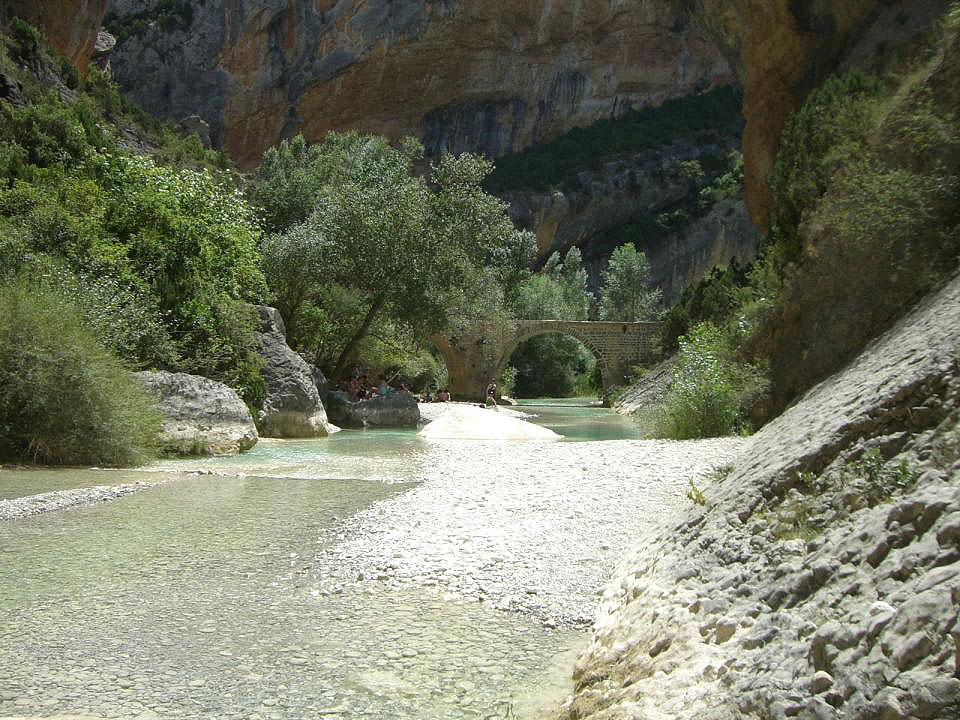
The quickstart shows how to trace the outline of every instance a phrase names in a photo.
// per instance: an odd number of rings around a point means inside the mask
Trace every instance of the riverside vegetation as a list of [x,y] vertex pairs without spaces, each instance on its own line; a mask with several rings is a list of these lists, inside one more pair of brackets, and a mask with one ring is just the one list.
[[[345,134],[308,149],[294,141],[268,153],[254,184],[248,186],[222,156],[204,148],[195,136],[182,138],[173,127],[160,127],[123,99],[110,78],[93,67],[84,81],[50,48],[36,30],[14,17],[6,23],[0,48],[0,71],[16,95],[0,104],[0,280],[6,312],[0,350],[0,426],[4,427],[3,459],[56,463],[130,464],[147,456],[155,443],[156,417],[128,370],[154,368],[202,375],[228,383],[254,411],[264,400],[264,385],[253,337],[256,320],[251,304],[276,300],[292,323],[292,342],[340,372],[370,331],[379,329],[380,355],[409,357],[421,334],[444,324],[449,314],[514,284],[511,273],[529,274],[522,253],[532,244],[528,235],[515,231],[500,203],[479,188],[490,163],[469,155],[441,160],[434,172],[435,190],[410,170],[422,151],[412,139],[395,149],[382,138]],[[309,288],[300,286],[304,269],[320,271]],[[68,383],[84,403],[63,403]]]
[[[270,149],[250,182],[235,173],[226,158],[172,127],[162,127],[122,97],[110,79],[94,67],[84,80],[31,27],[14,18],[6,23],[0,67],[16,88],[17,102],[0,103],[0,270],[10,303],[32,291],[57,302],[88,331],[85,337],[129,369],[152,367],[200,374],[227,382],[256,410],[265,391],[251,337],[255,321],[249,303],[275,302],[284,318],[288,343],[338,379],[355,363],[401,373],[421,387],[443,385],[445,368],[425,337],[451,323],[517,318],[587,319],[591,309],[578,249],[549,259],[541,273],[532,273],[534,238],[512,227],[503,203],[484,191],[565,177],[587,159],[667,140],[665,127],[678,124],[688,133],[707,132],[740,105],[731,88],[629,114],[502,160],[498,169],[477,156],[443,157],[427,179],[413,173],[424,152],[414,139],[393,147],[382,138],[346,133],[311,146],[298,137]],[[773,177],[773,223],[760,257],[749,267],[717,268],[664,313],[663,350],[680,352],[673,383],[655,425],[659,435],[681,438],[744,432],[768,420],[843,355],[849,356],[905,305],[931,287],[954,266],[960,236],[953,211],[960,140],[954,115],[915,85],[918,74],[908,68],[880,79],[854,72],[831,78],[810,96],[785,130]],[[517,350],[501,383],[525,395],[564,395],[596,388],[596,366],[586,349],[568,337],[536,337]],[[657,299],[646,286],[649,267],[631,244],[618,241],[597,305],[600,319],[642,319],[654,316]],[[811,342],[812,325],[801,309],[815,302],[835,303],[845,316],[868,307],[853,334],[836,329],[801,369],[796,362],[798,344]],[[34,437],[14,435],[3,454],[45,461],[80,459]],[[33,427],[28,408],[14,391],[18,370],[4,369],[4,427]],[[702,192],[726,198],[742,185],[742,164],[733,157],[729,171]],[[149,404],[139,406],[144,421],[129,448],[149,447]],[[878,284],[886,288],[877,302],[863,302]],[[97,456],[102,463],[121,457],[112,450]],[[899,268],[896,277],[880,282],[889,267]],[[388,213],[372,212],[387,197]],[[850,261],[860,268],[851,283]]]

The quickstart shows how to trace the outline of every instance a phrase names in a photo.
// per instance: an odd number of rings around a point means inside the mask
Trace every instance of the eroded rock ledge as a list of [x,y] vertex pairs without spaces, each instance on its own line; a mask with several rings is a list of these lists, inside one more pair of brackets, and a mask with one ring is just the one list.
[[917,717],[950,720],[960,716],[960,435],[960,376],[956,330],[960,325],[960,279],[952,281],[874,343],[854,363],[809,391],[803,399],[751,438],[729,475],[702,484],[707,506],[690,505],[685,520],[645,537],[604,593],[591,645],[578,661],[575,675],[576,691],[565,712],[566,718],[843,718],[847,720]]

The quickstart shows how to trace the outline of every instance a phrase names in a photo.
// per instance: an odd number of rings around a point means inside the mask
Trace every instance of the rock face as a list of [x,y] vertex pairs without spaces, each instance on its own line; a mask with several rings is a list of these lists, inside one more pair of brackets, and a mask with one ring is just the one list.
[[800,401],[752,437],[728,473],[696,481],[705,496],[705,505],[691,504],[686,516],[645,536],[604,592],[591,644],[576,664],[574,695],[565,712],[567,718],[688,717],[717,719],[920,718],[951,720],[960,716],[960,527],[960,370],[955,331],[960,324],[960,278],[955,279],[901,320],[847,368],[810,390]]
[[151,113],[179,118],[196,112],[210,124],[215,143],[225,148],[243,169],[256,164],[265,148],[296,131],[315,141],[332,129],[355,128],[396,137],[407,133],[421,137],[430,152],[472,150],[497,156],[626,110],[731,81],[732,73],[718,52],[686,18],[679,1],[623,2],[619,0],[454,0],[440,3],[429,0],[250,0],[193,2],[191,12],[166,23],[151,22],[156,3],[149,0],[113,0],[108,29],[122,39],[111,59],[120,85]]
[[337,425],[347,428],[416,428],[420,417],[419,407],[416,398],[408,392],[393,392],[386,396],[378,396],[367,400],[351,401],[346,393],[341,391],[332,391],[327,394],[326,399],[330,417]]
[[749,210],[756,225],[764,230],[769,222],[770,196],[765,181],[773,167],[781,133],[789,117],[800,105],[806,96],[837,68],[865,67],[870,70],[879,62],[896,54],[896,49],[914,44],[918,36],[927,32],[949,3],[944,0],[908,0],[904,2],[886,3],[879,0],[819,0],[815,2],[796,2],[788,0],[690,0],[692,16],[717,43],[736,70],[745,91],[744,113],[748,122],[743,139]]
[[261,434],[266,437],[289,438],[325,437],[338,429],[329,422],[312,375],[311,367],[286,344],[284,323],[277,309],[265,306],[255,306],[262,322],[257,337],[261,354],[265,362],[261,372],[267,386],[267,397],[257,419]]
[[242,452],[254,446],[258,440],[258,433],[248,409],[235,391],[222,383],[199,376],[158,371],[146,371],[135,374],[145,385],[159,397],[158,408],[164,416],[162,427],[162,441],[166,450],[173,453],[186,455],[209,454],[218,455]]
[[[577,189],[555,189],[547,192],[511,191],[502,195],[510,204],[508,213],[518,226],[535,232],[541,262],[554,252],[564,253],[573,246],[581,247],[591,289],[596,290],[616,243],[610,238],[620,227],[670,209],[677,203],[696,196],[699,190],[711,183],[719,173],[706,174],[696,179],[684,178],[673,171],[682,164],[728,154],[739,148],[738,128],[730,128],[729,134],[716,143],[676,142],[665,147],[628,156],[608,158],[598,170],[585,169],[577,175]],[[675,299],[687,284],[694,283],[716,265],[726,265],[733,257],[743,265],[753,259],[760,239],[759,234],[752,224],[741,199],[732,198],[717,205],[682,231],[669,236],[634,244],[646,254],[651,263],[651,282],[662,289],[667,300]]]
[[84,72],[94,52],[100,27],[108,8],[110,0],[8,0],[7,4],[12,13],[26,20],[40,29],[47,37],[50,44],[76,65],[80,71]]
[[[771,410],[777,413],[818,382],[855,358],[871,342],[960,264],[960,234],[956,232],[957,216],[956,191],[951,200],[933,204],[921,224],[909,225],[915,216],[907,213],[903,220],[889,221],[858,244],[844,242],[836,226],[817,212],[810,212],[800,228],[805,254],[779,297],[774,312],[762,320],[746,351],[755,357],[762,355],[769,365]],[[926,67],[915,64],[911,84],[901,88],[876,131],[876,147],[893,147],[904,135],[897,118],[930,112],[945,118],[960,118],[960,33],[955,32],[925,59]],[[881,161],[894,172],[960,176],[960,145],[954,141],[939,143],[929,157],[906,161],[891,149]],[[842,183],[831,183],[820,202],[820,207],[859,207],[853,191]],[[897,205],[896,195],[873,207],[869,215]],[[850,218],[857,217],[857,210],[850,210]]]
[[[683,232],[674,234],[656,243],[639,243],[637,249],[645,252],[651,264],[651,284],[662,289],[667,302],[676,301],[685,287],[696,283],[713,268],[726,266],[733,260],[743,267],[753,260],[761,241],[761,235],[753,224],[742,197],[722,201],[714,206],[708,214],[696,220]],[[605,262],[601,269],[607,269]]]

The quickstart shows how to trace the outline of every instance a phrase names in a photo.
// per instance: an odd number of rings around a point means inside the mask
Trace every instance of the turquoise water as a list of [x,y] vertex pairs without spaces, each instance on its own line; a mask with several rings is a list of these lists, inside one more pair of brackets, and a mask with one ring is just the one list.
[[524,618],[446,596],[439,590],[391,590],[378,582],[330,587],[323,581],[338,569],[316,564],[316,554],[334,539],[339,520],[405,488],[368,480],[317,480],[290,478],[197,476],[183,479],[109,503],[0,524],[0,715],[75,714],[110,717],[160,716],[182,718],[279,718],[332,717],[447,718],[514,718],[542,682],[556,673],[556,660],[579,642],[578,634],[545,629]]
[[[346,431],[318,440],[264,440],[243,456],[162,462],[143,470],[57,469],[0,469],[0,499],[56,489],[151,480],[161,485],[109,503],[0,523],[0,716],[74,714],[108,717],[242,718],[359,717],[392,718],[534,718],[566,691],[580,633],[545,628],[527,618],[445,595],[441,589],[394,590],[374,580],[339,586],[336,568],[318,563],[318,553],[335,541],[343,518],[406,489],[427,470],[438,445],[421,441],[414,431]],[[636,437],[631,423],[604,409],[577,401],[527,401],[519,408],[572,441]]]
[[595,441],[629,439],[641,439],[642,435],[640,428],[633,419],[616,414],[610,409],[601,407],[599,399],[589,398],[565,398],[561,399],[528,399],[518,400],[518,405],[516,409],[538,415],[533,421],[555,431],[571,441]]

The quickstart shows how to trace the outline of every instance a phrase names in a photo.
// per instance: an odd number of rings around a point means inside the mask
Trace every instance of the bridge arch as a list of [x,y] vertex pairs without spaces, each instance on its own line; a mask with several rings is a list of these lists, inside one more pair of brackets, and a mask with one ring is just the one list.
[[635,365],[654,361],[656,353],[656,342],[662,325],[653,322],[633,323],[589,321],[537,320],[520,320],[513,323],[512,327],[494,327],[475,330],[455,336],[442,335],[431,338],[447,365],[450,381],[450,390],[456,399],[481,400],[489,381],[500,376],[519,344],[536,336],[553,333],[569,335],[583,343],[594,356],[600,366],[605,398],[613,387],[625,383]]

